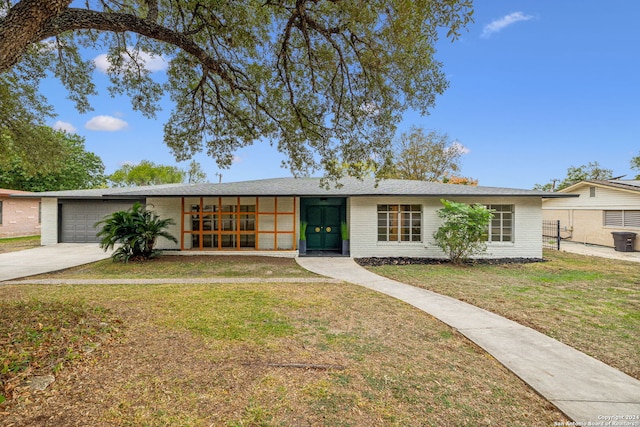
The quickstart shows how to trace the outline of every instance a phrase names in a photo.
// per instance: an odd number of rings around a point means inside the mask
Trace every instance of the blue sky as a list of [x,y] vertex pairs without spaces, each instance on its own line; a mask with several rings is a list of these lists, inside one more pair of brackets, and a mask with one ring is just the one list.
[[[640,26],[637,22],[640,11],[638,0],[621,0],[608,3],[592,0],[576,1],[530,0],[481,0],[475,2],[475,21],[458,41],[440,40],[436,58],[442,62],[450,83],[449,89],[437,99],[435,107],[427,117],[407,111],[398,132],[408,131],[414,125],[446,134],[466,147],[468,151],[462,158],[462,175],[478,179],[480,185],[525,188],[557,178],[564,178],[567,168],[595,161],[619,175],[635,176],[629,165],[630,158],[640,153]],[[66,99],[64,91],[53,81],[43,82],[42,90],[59,113],[49,124],[71,130],[85,137],[87,149],[102,157],[107,173],[111,173],[126,162],[137,163],[143,160],[186,168],[188,162],[177,163],[162,140],[162,127],[172,108],[169,102],[153,121],[133,111],[127,98],[111,98],[106,89],[106,76],[97,69],[94,77],[101,95],[92,99],[94,111],[80,116]],[[289,171],[280,167],[282,156],[268,144],[258,144],[237,152],[236,160],[230,169],[221,170],[204,153],[196,157],[212,182],[217,182],[221,173],[223,182],[289,176]]]

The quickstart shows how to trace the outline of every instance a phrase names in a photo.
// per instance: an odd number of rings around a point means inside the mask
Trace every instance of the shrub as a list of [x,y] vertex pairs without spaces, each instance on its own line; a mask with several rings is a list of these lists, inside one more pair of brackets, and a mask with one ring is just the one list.
[[97,234],[100,239],[100,247],[106,251],[120,245],[111,256],[114,261],[127,262],[131,259],[148,259],[158,255],[161,251],[154,249],[158,237],[163,237],[177,243],[177,239],[164,230],[170,225],[174,224],[173,219],[160,219],[158,215],[142,206],[138,201],[129,210],[115,212],[96,224],[96,228],[102,225],[102,229]]
[[444,207],[438,211],[438,216],[443,219],[443,223],[434,234],[436,243],[448,256],[452,263],[459,264],[464,262],[474,255],[480,254],[486,250],[487,233],[489,224],[493,216],[491,210],[480,204],[473,205],[445,200],[440,200]]

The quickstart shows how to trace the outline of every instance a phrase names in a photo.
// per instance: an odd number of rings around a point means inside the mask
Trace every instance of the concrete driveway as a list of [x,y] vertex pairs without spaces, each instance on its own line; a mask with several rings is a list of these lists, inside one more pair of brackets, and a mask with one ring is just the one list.
[[106,252],[96,243],[80,244],[67,243],[55,244],[57,245],[42,246],[37,248],[0,254],[0,282],[64,269],[105,259],[110,257],[112,251]]

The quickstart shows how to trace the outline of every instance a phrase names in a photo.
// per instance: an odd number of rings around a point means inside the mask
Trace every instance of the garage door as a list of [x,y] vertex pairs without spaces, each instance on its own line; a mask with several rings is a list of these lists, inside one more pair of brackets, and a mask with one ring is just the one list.
[[102,220],[105,216],[115,212],[129,209],[135,201],[130,200],[124,201],[61,201],[59,215],[60,223],[60,237],[59,241],[63,243],[83,243],[100,242],[96,235],[98,230],[94,226],[95,223]]

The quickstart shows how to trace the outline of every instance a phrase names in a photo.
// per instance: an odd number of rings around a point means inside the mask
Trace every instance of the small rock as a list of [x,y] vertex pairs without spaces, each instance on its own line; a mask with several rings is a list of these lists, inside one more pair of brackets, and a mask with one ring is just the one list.
[[55,381],[55,377],[52,375],[46,375],[42,376],[35,376],[26,381],[30,388],[41,391],[46,389],[47,387]]

